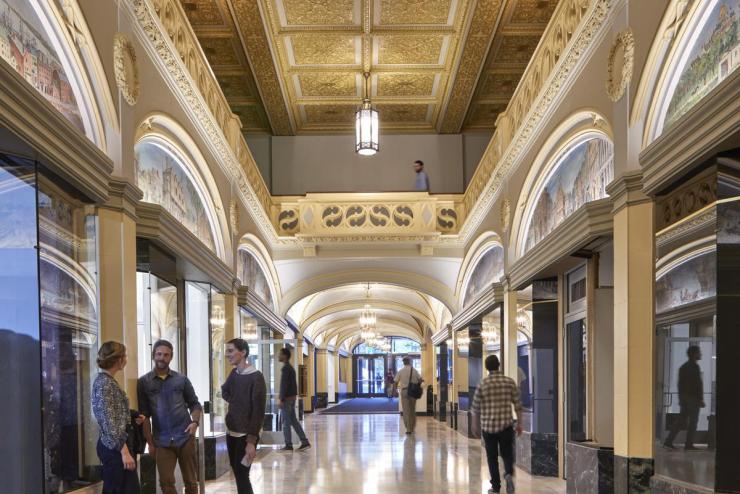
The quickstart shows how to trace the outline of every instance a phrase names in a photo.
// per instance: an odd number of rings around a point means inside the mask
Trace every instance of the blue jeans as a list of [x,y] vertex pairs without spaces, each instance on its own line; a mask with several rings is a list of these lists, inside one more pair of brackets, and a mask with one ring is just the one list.
[[295,429],[299,437],[302,444],[307,444],[308,440],[302,427],[295,414],[295,399],[283,401],[282,409],[283,421],[283,429],[286,446],[292,446],[292,437],[291,428]]

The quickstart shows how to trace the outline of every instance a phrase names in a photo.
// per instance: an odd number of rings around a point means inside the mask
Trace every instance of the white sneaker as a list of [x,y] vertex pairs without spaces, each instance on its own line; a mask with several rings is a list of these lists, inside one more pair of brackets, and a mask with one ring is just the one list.
[[515,492],[515,488],[512,475],[508,474],[507,473],[504,477],[506,482],[506,493],[510,494]]

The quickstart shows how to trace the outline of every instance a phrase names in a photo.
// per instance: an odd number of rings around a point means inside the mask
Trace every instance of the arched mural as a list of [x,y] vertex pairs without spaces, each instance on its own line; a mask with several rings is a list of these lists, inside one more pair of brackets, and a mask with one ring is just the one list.
[[716,296],[716,251],[709,251],[692,256],[675,265],[671,266],[667,271],[659,272],[656,278],[655,294],[656,298],[656,312],[661,313],[681,306],[710,298]]
[[494,245],[485,252],[478,260],[469,278],[465,289],[463,301],[463,306],[467,306],[480,296],[492,283],[500,281],[504,273],[504,253],[502,245]]
[[246,286],[256,294],[265,305],[274,310],[274,306],[273,299],[268,279],[265,274],[256,257],[247,250],[240,248],[238,251],[237,264],[237,276],[243,286]]
[[215,215],[206,208],[203,198],[205,195],[176,151],[163,141],[145,138],[136,145],[135,156],[137,175],[137,184],[144,194],[143,200],[150,203],[159,204],[196,236],[211,250],[216,251],[214,229]]
[[31,4],[27,2],[11,2],[0,0],[0,56],[78,129],[85,135],[85,128],[79,107],[75,97],[72,85],[60,59]]
[[689,110],[740,65],[740,0],[712,0],[697,4],[695,28],[689,33],[689,39],[678,62],[668,90],[667,105],[665,112],[662,129],[668,128]]
[[524,252],[528,251],[543,239],[568,217],[586,203],[606,197],[606,186],[613,180],[613,147],[610,141],[602,135],[591,133],[573,141],[553,160],[546,177],[535,194],[536,199],[527,224],[524,246]]

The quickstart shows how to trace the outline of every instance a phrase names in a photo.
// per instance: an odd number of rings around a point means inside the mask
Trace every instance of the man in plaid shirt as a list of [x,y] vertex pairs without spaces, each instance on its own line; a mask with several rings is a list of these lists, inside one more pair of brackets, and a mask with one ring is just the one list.
[[[514,493],[513,473],[514,455],[515,422],[512,413],[512,404],[516,411],[517,417],[521,417],[522,410],[518,386],[514,380],[506,376],[499,370],[500,364],[498,357],[494,355],[486,357],[485,366],[489,373],[481,382],[476,390],[472,406],[473,418],[473,429],[476,434],[481,427],[491,478],[492,489],[488,493],[500,493],[501,481],[498,466],[498,458],[499,450],[504,463],[507,493]],[[520,435],[522,431],[521,426],[517,422],[515,434]]]

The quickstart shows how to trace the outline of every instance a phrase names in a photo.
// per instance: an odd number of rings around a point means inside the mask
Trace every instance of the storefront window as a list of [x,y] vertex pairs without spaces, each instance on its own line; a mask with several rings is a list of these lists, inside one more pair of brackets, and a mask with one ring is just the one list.
[[211,326],[211,359],[212,364],[211,375],[211,413],[212,431],[216,433],[226,432],[225,420],[226,412],[226,404],[221,395],[221,386],[225,381],[227,376],[226,371],[225,344],[226,306],[226,296],[211,288],[211,314],[210,318]]
[[179,370],[178,362],[180,361],[179,340],[178,311],[177,306],[178,300],[177,287],[150,273],[137,272],[137,318],[138,334],[139,376],[152,370],[152,362],[151,355],[153,343],[160,339],[168,340],[174,346],[174,356],[170,366],[174,370]]

